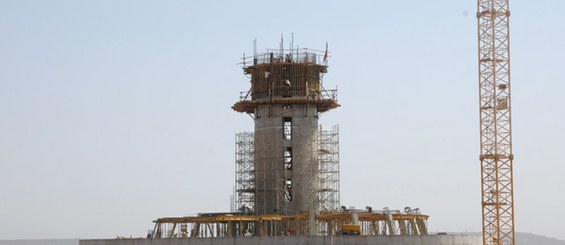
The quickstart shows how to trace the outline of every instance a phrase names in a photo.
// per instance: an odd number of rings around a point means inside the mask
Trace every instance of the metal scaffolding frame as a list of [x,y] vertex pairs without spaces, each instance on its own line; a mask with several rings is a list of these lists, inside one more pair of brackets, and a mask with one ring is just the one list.
[[[339,129],[338,125],[334,125],[330,130],[326,130],[320,125],[318,131],[317,145],[318,153],[318,173],[316,173],[319,187],[317,194],[320,201],[318,211],[323,212],[329,212],[338,210],[340,206],[339,159]],[[254,209],[255,193],[254,166],[255,162],[254,149],[254,132],[241,132],[236,134],[236,150],[235,154],[236,170],[236,197],[235,201],[236,205],[236,211],[247,213],[253,213]],[[280,181],[284,183],[284,179]]]
[[337,211],[340,207],[340,193],[339,170],[339,129],[338,125],[334,125],[330,130],[324,130],[321,124],[318,130],[318,163],[319,169],[318,176],[320,189],[318,193],[319,197],[319,211]]
[[[156,239],[165,238],[187,238],[239,237],[250,236],[302,236],[309,235],[309,221],[312,217],[316,222],[328,228],[328,233],[323,235],[341,235],[340,230],[343,225],[355,223],[353,219],[357,219],[360,227],[360,235],[407,236],[428,235],[427,221],[429,216],[417,213],[383,210],[374,212],[360,211],[340,211],[315,215],[311,217],[306,213],[291,215],[243,215],[235,213],[201,214],[197,216],[160,218],[154,221],[155,225],[154,229],[148,234],[148,238]],[[287,227],[281,231],[275,227]]]
[[236,167],[235,171],[236,175],[236,198],[235,202],[237,211],[244,213],[252,213],[254,209],[255,192],[254,171],[254,132],[241,132],[236,134],[236,148],[235,157]]

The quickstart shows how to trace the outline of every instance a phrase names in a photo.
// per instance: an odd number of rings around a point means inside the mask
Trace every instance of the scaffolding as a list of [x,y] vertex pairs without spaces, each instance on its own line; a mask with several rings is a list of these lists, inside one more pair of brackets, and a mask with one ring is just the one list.
[[318,134],[318,157],[319,171],[318,175],[320,188],[318,193],[320,202],[319,203],[319,211],[337,211],[340,207],[340,194],[339,190],[340,186],[339,179],[339,129],[338,125],[332,126],[331,130],[324,130],[320,124]]
[[[310,215],[305,213],[292,215],[243,215],[235,213],[212,213],[186,217],[172,217],[160,218],[154,221],[155,225],[154,229],[148,234],[148,238],[156,239],[163,238],[202,238],[225,237],[264,236],[302,236],[309,235],[309,224]],[[380,211],[366,210],[343,210],[335,212],[320,214],[311,216],[316,222],[328,228],[328,234],[320,234],[334,236],[346,235],[342,232],[343,227],[356,223],[360,231],[359,235],[408,236],[428,235],[427,222],[429,216],[411,210],[403,212],[385,209]],[[287,227],[283,230],[276,229],[276,227]]]
[[235,200],[237,212],[248,214],[252,213],[254,209],[255,193],[254,170],[254,132],[241,132],[236,134],[236,150],[235,154],[236,156],[236,202]]
[[[339,129],[338,125],[334,125],[330,130],[326,130],[320,125],[318,131],[318,140],[317,144],[318,154],[318,171],[317,176],[319,188],[317,192],[319,201],[318,211],[323,212],[337,211],[340,207],[339,178]],[[253,213],[254,209],[255,193],[256,191],[254,177],[254,132],[241,132],[236,134],[236,200],[235,198],[236,208],[234,211],[246,213]]]
[[323,85],[323,76],[327,71],[327,64],[323,60],[324,52],[307,49],[281,50],[281,53],[278,54],[269,50],[265,53],[243,58],[242,66],[245,74],[249,76],[251,80],[251,86],[249,90],[240,93],[240,101],[236,102],[232,107],[235,111],[253,114],[257,113],[256,109],[261,106],[286,105],[292,104],[299,105],[316,105],[318,112],[321,113],[337,108],[340,106],[337,102],[337,89],[325,89]]

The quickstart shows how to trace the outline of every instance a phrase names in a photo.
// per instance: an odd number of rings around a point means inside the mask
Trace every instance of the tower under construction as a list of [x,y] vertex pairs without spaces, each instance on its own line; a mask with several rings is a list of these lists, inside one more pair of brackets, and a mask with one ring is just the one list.
[[[367,240],[371,236],[385,236],[410,235],[426,238],[428,216],[421,213],[418,208],[405,207],[402,211],[386,208],[378,210],[368,206],[362,209],[340,205],[340,194],[339,129],[337,125],[325,128],[318,124],[322,114],[340,106],[337,100],[337,89],[324,89],[323,78],[328,68],[328,50],[320,51],[309,49],[283,49],[282,40],[280,48],[260,53],[254,52],[253,56],[244,56],[241,63],[244,74],[249,78],[250,88],[240,94],[240,99],[231,107],[234,111],[249,114],[254,121],[254,131],[236,133],[235,170],[235,195],[230,212],[210,213],[200,213],[196,216],[166,217],[155,220],[155,228],[147,233],[150,239],[177,238],[233,238],[235,243],[242,242],[241,237],[269,237],[269,241],[280,242],[275,237],[317,237],[350,236],[363,235]],[[462,242],[470,239],[454,236]],[[382,245],[388,241],[382,240],[377,243]],[[410,240],[416,242],[420,240],[415,238]]]
[[[241,94],[241,98],[232,108],[236,111],[250,114],[254,120],[254,133],[243,132],[237,135],[236,172],[237,209],[258,215],[271,214],[292,215],[302,213],[311,214],[313,220],[315,214],[321,211],[336,211],[339,207],[339,170],[338,129],[335,125],[332,130],[324,130],[317,125],[320,114],[340,106],[337,102],[337,91],[324,89],[322,79],[327,70],[327,53],[305,49],[289,49],[272,50],[246,58],[242,61],[244,73],[250,77],[250,90]],[[311,231],[318,230],[314,227],[309,227]]]
[[[255,215],[276,214],[288,215],[300,213],[315,213],[320,211],[337,210],[339,206],[339,187],[338,130],[336,125],[331,131],[325,131],[317,126],[320,114],[338,107],[336,90],[324,90],[322,83],[323,74],[327,72],[327,54],[310,50],[277,50],[255,55],[249,58],[250,63],[243,62],[244,73],[250,77],[251,88],[232,108],[236,111],[250,114],[254,120],[254,133],[242,133],[237,138],[253,135],[252,140],[237,140],[239,149],[252,149],[239,143],[253,144],[253,157],[237,154],[238,169],[236,177],[239,209],[252,211]],[[238,163],[245,164],[246,159],[252,160],[254,168],[246,168]],[[242,186],[238,183],[249,183]]]

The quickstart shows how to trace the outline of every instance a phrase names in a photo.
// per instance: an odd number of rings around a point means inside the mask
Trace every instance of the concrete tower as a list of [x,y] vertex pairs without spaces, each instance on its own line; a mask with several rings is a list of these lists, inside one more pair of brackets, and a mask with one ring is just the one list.
[[320,114],[338,107],[335,90],[329,91],[324,89],[321,82],[323,74],[327,72],[327,52],[319,52],[307,49],[295,50],[280,50],[258,54],[244,59],[243,66],[244,73],[250,77],[251,88],[241,96],[241,100],[233,105],[233,110],[250,114],[254,118],[253,156],[252,187],[248,191],[254,195],[253,204],[253,212],[258,215],[267,214],[275,214],[288,215],[305,212],[313,214],[319,211],[321,190],[318,139],[318,119]]

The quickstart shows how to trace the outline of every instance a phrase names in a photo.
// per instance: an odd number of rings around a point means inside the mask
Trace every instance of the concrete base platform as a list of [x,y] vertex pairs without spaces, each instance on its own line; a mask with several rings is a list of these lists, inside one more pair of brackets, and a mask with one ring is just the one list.
[[478,245],[482,244],[482,239],[480,234],[465,234],[463,235],[437,235],[415,236],[345,236],[323,237],[318,236],[314,237],[247,237],[225,238],[204,238],[182,239],[122,239],[100,240],[81,240],[79,245]]

